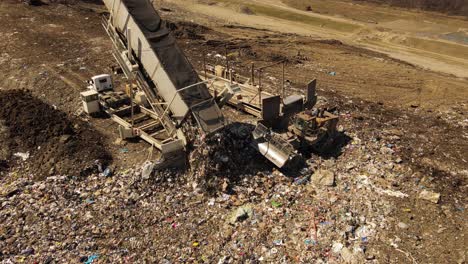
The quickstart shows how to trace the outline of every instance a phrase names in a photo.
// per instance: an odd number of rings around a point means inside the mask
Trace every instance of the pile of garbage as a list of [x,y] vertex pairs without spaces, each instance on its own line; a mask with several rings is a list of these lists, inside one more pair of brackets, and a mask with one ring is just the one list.
[[[352,140],[343,148],[341,156],[335,158],[314,156],[308,163],[309,167],[298,177],[288,177],[274,168],[250,146],[252,126],[233,124],[217,134],[197,141],[197,147],[190,155],[191,169],[186,172],[158,171],[151,177],[139,166],[127,169],[118,169],[112,174],[93,174],[85,178],[68,175],[51,175],[39,181],[15,168],[10,169],[0,181],[0,261],[54,263],[59,262],[82,263],[153,262],[164,263],[243,263],[247,262],[288,263],[294,262],[311,263],[371,263],[384,262],[398,253],[402,262],[411,263],[414,253],[403,247],[411,243],[420,248],[425,241],[411,233],[421,222],[403,221],[396,217],[397,213],[410,214],[414,208],[406,208],[416,200],[421,202],[425,210],[431,210],[445,197],[427,185],[423,190],[406,188],[404,182],[413,174],[402,151],[401,130],[363,128],[348,111],[340,113],[345,132]],[[444,211],[449,220],[454,213]]]
[[[0,189],[0,220],[3,224],[0,233],[0,259],[18,262],[36,261],[50,263],[61,261],[90,263],[97,262],[142,261],[168,263],[176,262],[235,263],[252,261],[285,262],[297,261],[319,263],[345,260],[360,263],[365,259],[375,259],[377,254],[367,248],[379,238],[379,230],[387,226],[386,216],[391,212],[392,204],[386,199],[382,199],[382,194],[401,195],[398,191],[385,189],[373,182],[372,176],[366,176],[361,173],[365,163],[359,156],[365,156],[360,150],[363,145],[356,139],[343,160],[315,161],[321,172],[312,174],[307,180],[289,178],[275,170],[254,170],[248,167],[248,161],[237,164],[242,153],[235,154],[237,149],[250,153],[247,142],[242,146],[236,130],[229,130],[221,135],[206,140],[217,141],[220,145],[209,143],[204,156],[194,153],[191,159],[198,158],[198,166],[186,173],[157,172],[154,177],[146,178],[138,168],[118,171],[112,176],[94,174],[84,179],[68,176],[50,176],[42,181],[35,181],[27,177],[18,177],[17,171],[10,172],[7,177],[15,180],[8,184],[2,184]],[[219,184],[227,183],[229,187],[217,189],[215,195],[205,191],[196,184],[206,177],[210,179],[223,179]],[[367,168],[377,175],[381,168]],[[380,166],[377,161],[370,163]]]
[[190,180],[195,182],[202,190],[214,193],[220,190],[226,190],[229,186],[238,182],[249,175],[255,174],[260,170],[265,170],[271,167],[257,151],[252,146],[252,132],[255,126],[245,123],[232,123],[215,134],[208,137],[199,138],[195,144],[197,146],[195,150],[190,153],[189,159],[191,168],[189,174]]

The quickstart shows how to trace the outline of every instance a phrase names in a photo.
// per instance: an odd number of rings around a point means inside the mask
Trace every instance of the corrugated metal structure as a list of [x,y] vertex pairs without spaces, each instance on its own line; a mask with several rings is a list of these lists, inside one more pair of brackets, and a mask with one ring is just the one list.
[[157,98],[162,98],[171,114],[173,120],[180,123],[191,113],[204,133],[213,133],[224,126],[224,118],[220,110],[205,84],[201,81],[193,67],[177,44],[169,29],[148,0],[103,0],[111,15],[111,24],[131,48],[133,56],[137,61],[148,82],[152,82],[146,95],[153,101]]

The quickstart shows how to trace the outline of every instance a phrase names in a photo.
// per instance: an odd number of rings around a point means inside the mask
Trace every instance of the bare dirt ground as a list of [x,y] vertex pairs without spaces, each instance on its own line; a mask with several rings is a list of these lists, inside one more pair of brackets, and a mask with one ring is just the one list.
[[[205,145],[191,154],[192,167],[186,173],[160,172],[150,179],[143,178],[139,169],[147,154],[144,143],[134,142],[123,146],[114,142],[117,137],[115,125],[107,119],[88,119],[79,114],[79,92],[85,89],[85,80],[94,75],[109,71],[114,62],[110,50],[111,44],[100,25],[102,5],[78,3],[73,5],[54,4],[32,7],[8,0],[0,2],[0,97],[0,180],[0,260],[5,263],[74,263],[90,261],[94,263],[268,263],[466,263],[466,179],[468,175],[467,80],[421,68],[410,63],[342,41],[334,28],[337,24],[309,29],[296,22],[284,23],[268,16],[232,15],[232,7],[182,1],[164,1],[162,15],[173,22],[179,42],[196,68],[201,69],[204,53],[209,53],[209,63],[224,63],[217,54],[224,55],[226,46],[236,69],[246,74],[251,61],[260,67],[285,58],[288,62],[286,74],[295,88],[288,93],[300,93],[310,79],[318,78],[321,103],[337,107],[341,123],[349,140],[338,155],[311,158],[312,168],[330,171],[336,176],[334,186],[318,186],[285,176],[248,149],[238,131],[231,132],[232,137],[216,146]],[[101,158],[113,164],[113,177],[102,177],[91,171],[87,177],[77,177],[93,160]],[[271,92],[279,84],[280,68],[276,67],[266,73]],[[432,203],[419,197],[424,190],[441,194],[439,203]],[[241,221],[231,221],[232,214],[240,208],[248,211]],[[227,116],[248,123],[252,118],[227,111]],[[25,161],[13,156],[14,152],[28,152],[31,156]],[[349,22],[345,15],[331,20],[337,23]],[[229,156],[228,164],[215,160],[219,156]],[[263,5],[274,1],[255,1]]]
[[[453,17],[435,13],[410,11],[403,9],[384,7],[373,5],[364,5],[356,4],[351,1],[338,1],[334,0],[320,1],[293,1],[267,0],[245,1],[241,0],[231,1],[186,1],[172,0],[173,3],[178,4],[185,9],[219,19],[227,23],[233,23],[279,31],[285,33],[295,33],[303,35],[338,39],[349,44],[364,47],[387,54],[392,57],[417,65],[421,67],[462,77],[468,77],[466,72],[468,48],[466,40],[468,23],[464,17]],[[246,8],[252,11],[247,13],[240,11]],[[306,7],[311,7],[312,11],[306,11]]]
[[[330,20],[329,25],[322,26],[319,21],[314,24],[305,25],[298,22],[265,15],[251,15],[238,12],[240,6],[250,6],[243,3],[238,3],[218,1],[186,1],[169,1],[184,9],[199,22],[229,35],[233,33],[231,28],[226,29],[225,25],[252,26],[257,29],[268,29],[279,34],[276,38],[284,40],[285,46],[282,52],[291,56],[301,53],[309,56],[310,62],[301,67],[314,72],[310,74],[305,70],[305,78],[317,77],[323,85],[333,84],[333,88],[343,93],[355,95],[369,100],[378,101],[405,107],[410,105],[429,106],[434,110],[439,107],[443,108],[453,104],[460,106],[466,104],[468,80],[446,76],[429,71],[420,70],[425,65],[425,56],[420,56],[420,50],[409,51],[410,57],[405,56],[392,60],[394,54],[385,57],[381,52],[372,52],[346,43],[359,44],[342,39],[343,32],[337,35],[332,22],[345,23],[359,23],[354,20],[346,20],[342,17],[328,16],[321,18],[325,22]],[[242,37],[251,36],[262,38],[262,31],[254,30],[240,30],[236,36]],[[286,6],[278,1],[256,1],[264,4],[284,8],[289,12],[294,9]],[[467,22],[448,17],[446,23],[451,25],[452,29],[456,28],[455,22],[459,22],[459,27],[463,27]],[[373,7],[363,7],[359,9],[361,16],[368,11],[372,14],[382,12],[382,8],[370,12]],[[331,45],[326,45],[316,41],[321,39],[326,42],[329,38],[341,40],[344,45],[338,42]],[[404,34],[410,34],[417,25],[410,27],[402,25],[399,30],[407,30]],[[465,57],[464,46],[460,45],[458,56],[451,54],[459,59]],[[417,20],[417,14],[406,11],[402,17],[412,15],[412,21]],[[433,16],[439,19],[443,19],[438,16],[431,14],[422,13],[420,19]],[[344,13],[347,7],[342,5],[337,7],[338,12]],[[296,11],[311,16],[324,16],[303,11]],[[424,64],[423,65],[407,59],[412,56]],[[268,49],[269,44],[267,40],[262,42],[262,48]],[[330,77],[328,72],[337,72],[336,76]],[[459,68],[466,73],[466,64]],[[304,38],[303,35],[312,35],[314,38]],[[392,51],[405,48],[400,45]],[[437,63],[445,64],[444,60],[437,60]],[[351,12],[353,18],[359,15]],[[385,45],[380,40],[375,43]],[[420,31],[431,31],[427,28]],[[368,30],[363,27],[359,31]],[[387,13],[393,13],[391,8]],[[372,47],[373,51],[379,48]],[[400,21],[392,17],[394,21]],[[433,30],[437,31],[436,25]],[[397,63],[399,61],[408,63]]]

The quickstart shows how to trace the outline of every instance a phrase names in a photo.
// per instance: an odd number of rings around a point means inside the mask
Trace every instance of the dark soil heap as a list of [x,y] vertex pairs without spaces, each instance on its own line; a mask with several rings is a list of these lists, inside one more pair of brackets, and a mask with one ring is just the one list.
[[103,143],[102,136],[87,123],[77,119],[71,118],[66,114],[58,110],[35,97],[28,91],[22,90],[0,91],[0,119],[7,133],[2,133],[0,140],[0,145],[4,152],[4,160],[12,162],[12,154],[16,152],[29,152],[32,160],[29,170],[39,179],[50,175],[61,174],[83,176],[91,172],[94,167],[94,161],[98,160],[102,163],[108,163],[112,158]]
[[184,21],[180,21],[178,22],[168,22],[168,26],[171,30],[175,37],[179,39],[184,39],[201,40],[205,39],[203,35],[207,33],[211,30],[210,29],[204,26],[197,24],[189,22]]

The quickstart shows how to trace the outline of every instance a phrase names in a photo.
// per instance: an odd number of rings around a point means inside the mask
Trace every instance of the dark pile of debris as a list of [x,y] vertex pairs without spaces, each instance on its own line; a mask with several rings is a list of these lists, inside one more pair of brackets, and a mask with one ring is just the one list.
[[198,183],[202,189],[211,193],[226,189],[231,184],[237,182],[247,175],[254,175],[259,171],[264,170],[271,167],[257,151],[251,146],[252,138],[253,125],[241,123],[234,123],[229,125],[217,133],[209,137],[198,139],[197,147],[189,156],[191,167],[190,177]]
[[203,40],[205,39],[203,35],[210,31],[210,29],[204,26],[197,24],[189,22],[183,21],[179,21],[181,22],[168,22],[168,27],[169,27],[176,38],[181,39]]

